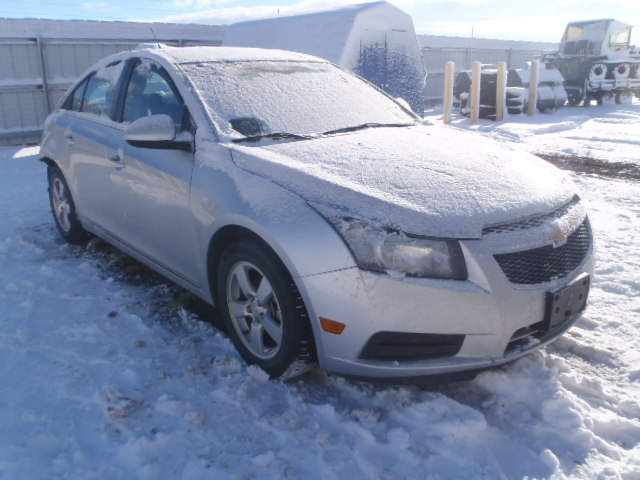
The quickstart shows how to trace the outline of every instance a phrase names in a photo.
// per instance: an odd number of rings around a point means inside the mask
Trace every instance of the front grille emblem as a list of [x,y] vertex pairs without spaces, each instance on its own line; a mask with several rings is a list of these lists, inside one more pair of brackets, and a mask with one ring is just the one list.
[[554,226],[554,231],[550,234],[549,238],[552,242],[553,248],[557,248],[562,246],[566,244],[568,240],[569,234],[571,233],[569,227],[560,227],[562,226]]

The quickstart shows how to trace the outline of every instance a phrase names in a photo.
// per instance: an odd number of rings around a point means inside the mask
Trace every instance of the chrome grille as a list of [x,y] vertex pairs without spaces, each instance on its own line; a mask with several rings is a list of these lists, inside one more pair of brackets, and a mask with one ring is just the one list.
[[552,220],[561,218],[567,214],[580,200],[576,194],[568,203],[549,213],[535,215],[518,221],[508,223],[504,223],[487,226],[483,228],[483,234],[511,232],[521,230],[537,227]]
[[588,220],[586,220],[567,238],[567,243],[560,247],[555,248],[551,245],[525,251],[494,255],[494,257],[511,283],[528,285],[548,282],[566,276],[580,265],[589,251],[591,243]]

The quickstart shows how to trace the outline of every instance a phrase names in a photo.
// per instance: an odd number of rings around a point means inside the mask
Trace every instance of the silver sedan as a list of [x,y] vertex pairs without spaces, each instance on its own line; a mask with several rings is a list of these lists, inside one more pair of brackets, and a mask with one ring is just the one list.
[[326,371],[357,377],[406,378],[474,371],[510,361],[547,344],[568,329],[580,316],[586,305],[593,263],[592,235],[585,209],[571,182],[553,167],[532,156],[450,127],[426,125],[404,106],[352,74],[316,57],[273,50],[198,47],[184,48],[161,47],[118,54],[96,64],[73,86],[47,121],[40,154],[48,166],[51,207],[59,233],[71,243],[85,242],[90,233],[101,237],[222,310],[227,332],[245,361],[260,366],[273,377],[289,378],[308,371],[317,361]]

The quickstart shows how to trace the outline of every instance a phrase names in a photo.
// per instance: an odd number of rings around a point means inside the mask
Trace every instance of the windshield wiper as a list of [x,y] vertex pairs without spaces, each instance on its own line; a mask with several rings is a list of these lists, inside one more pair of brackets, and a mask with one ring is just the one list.
[[275,132],[266,134],[254,135],[236,139],[233,140],[234,143],[249,142],[256,142],[266,138],[271,139],[295,139],[302,140],[314,138],[310,136],[291,133],[283,132]]
[[398,124],[372,123],[364,123],[364,124],[336,129],[323,132],[322,135],[330,135],[340,133],[345,133],[369,128],[388,127],[406,127],[415,125],[413,124]]

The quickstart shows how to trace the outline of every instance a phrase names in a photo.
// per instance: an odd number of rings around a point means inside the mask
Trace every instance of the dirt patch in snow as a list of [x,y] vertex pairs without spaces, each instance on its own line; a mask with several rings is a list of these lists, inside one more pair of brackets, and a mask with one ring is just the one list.
[[71,246],[74,256],[84,256],[95,261],[97,267],[109,276],[128,284],[147,287],[151,293],[152,302],[143,306],[147,311],[150,317],[161,320],[175,317],[176,310],[181,308],[213,326],[224,333],[224,327],[220,312],[200,298],[166,279],[153,270],[99,238],[95,237],[85,246]]
[[564,170],[569,170],[578,173],[603,178],[611,178],[635,181],[640,181],[640,166],[624,162],[618,162],[604,161],[593,158],[586,157],[557,154],[536,153],[537,156],[547,161]]

